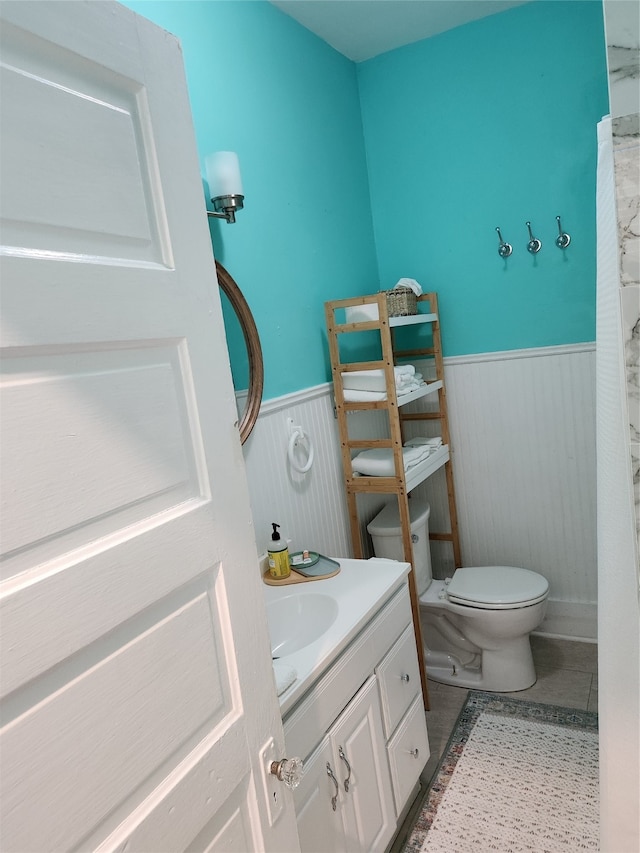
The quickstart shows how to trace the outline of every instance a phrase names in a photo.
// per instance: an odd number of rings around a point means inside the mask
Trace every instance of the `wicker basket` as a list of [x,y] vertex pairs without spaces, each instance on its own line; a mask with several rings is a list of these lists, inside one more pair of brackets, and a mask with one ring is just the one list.
[[412,289],[407,287],[401,287],[386,291],[388,314],[393,317],[398,316],[405,316],[417,314],[417,300],[416,295]]

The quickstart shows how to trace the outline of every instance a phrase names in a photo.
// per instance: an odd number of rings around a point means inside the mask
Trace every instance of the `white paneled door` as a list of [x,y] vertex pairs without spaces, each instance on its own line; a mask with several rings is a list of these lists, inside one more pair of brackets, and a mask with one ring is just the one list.
[[1,61],[2,424],[1,428],[2,530],[0,638],[2,711],[0,847],[5,853],[54,850],[153,851],[284,851],[299,849],[291,796],[266,778],[264,746],[274,737],[272,754],[282,758],[283,737],[271,668],[267,630],[225,339],[180,50],[175,38],[113,2],[2,2]]

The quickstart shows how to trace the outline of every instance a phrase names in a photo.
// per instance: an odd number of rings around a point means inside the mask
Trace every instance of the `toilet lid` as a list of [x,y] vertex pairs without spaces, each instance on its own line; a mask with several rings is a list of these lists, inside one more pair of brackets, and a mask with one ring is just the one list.
[[505,566],[488,566],[486,567],[468,567],[457,569],[447,588],[447,596],[450,600],[473,606],[499,609],[525,604],[533,604],[545,598],[549,589],[548,581],[541,574],[521,568]]

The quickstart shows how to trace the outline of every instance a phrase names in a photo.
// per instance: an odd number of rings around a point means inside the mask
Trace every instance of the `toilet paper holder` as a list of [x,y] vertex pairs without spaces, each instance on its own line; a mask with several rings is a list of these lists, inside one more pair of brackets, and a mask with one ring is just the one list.
[[[314,448],[310,437],[301,426],[296,424],[292,418],[287,417],[287,426],[289,439],[287,450],[287,454],[290,465],[296,471],[303,474],[307,473],[312,467],[314,458]],[[307,460],[303,464],[296,459],[296,449],[306,443]]]

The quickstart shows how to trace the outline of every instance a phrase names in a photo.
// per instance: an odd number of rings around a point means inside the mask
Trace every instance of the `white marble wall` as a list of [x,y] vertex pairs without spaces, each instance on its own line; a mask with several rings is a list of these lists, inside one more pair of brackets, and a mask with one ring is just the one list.
[[622,319],[629,422],[629,448],[632,471],[636,517],[636,529],[640,554],[640,116],[637,112],[630,115],[621,116],[612,120],[617,218],[618,224],[621,315]]
[[638,109],[640,102],[640,8],[636,0],[604,0],[603,5],[607,54],[610,109],[612,120],[613,152],[619,257],[620,311],[624,346],[629,428],[629,455],[634,492],[637,545],[640,554],[640,268],[640,116]]
[[610,100],[610,113],[613,118],[638,112],[640,72],[640,60],[639,25],[640,15],[637,0],[605,0],[604,5]]
[[634,478],[636,513],[640,533],[640,285],[640,115],[637,108],[640,103],[640,12],[636,0],[606,0],[603,4],[607,47],[610,104],[614,151],[615,189],[618,222],[621,314],[622,318],[630,427],[629,439]]

